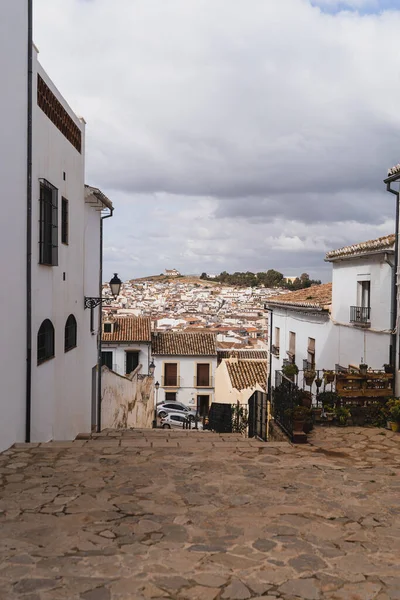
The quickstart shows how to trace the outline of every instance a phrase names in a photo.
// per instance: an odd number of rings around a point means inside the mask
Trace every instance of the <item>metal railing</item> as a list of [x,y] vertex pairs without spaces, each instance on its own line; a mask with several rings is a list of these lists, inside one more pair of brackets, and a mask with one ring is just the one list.
[[210,388],[214,387],[214,384],[213,377],[209,376],[210,377],[196,377],[195,375],[194,380],[194,387],[197,388]]
[[350,322],[355,323],[369,323],[370,321],[370,314],[371,310],[370,307],[351,306],[350,309]]
[[296,404],[297,392],[298,388],[295,382],[290,380],[280,372],[276,372],[276,376],[275,387],[273,391],[273,397],[272,410],[275,421],[288,436],[291,441],[293,437],[293,411]]
[[161,387],[165,388],[169,387],[172,388],[176,388],[181,387],[181,377],[179,376],[171,377],[173,376],[162,376],[161,379]]

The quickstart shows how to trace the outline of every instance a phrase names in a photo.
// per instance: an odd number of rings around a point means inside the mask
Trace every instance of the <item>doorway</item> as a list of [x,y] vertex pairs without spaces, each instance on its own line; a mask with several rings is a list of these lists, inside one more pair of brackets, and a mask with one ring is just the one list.
[[197,409],[198,415],[202,418],[207,417],[209,412],[210,396],[208,395],[198,395],[197,398]]

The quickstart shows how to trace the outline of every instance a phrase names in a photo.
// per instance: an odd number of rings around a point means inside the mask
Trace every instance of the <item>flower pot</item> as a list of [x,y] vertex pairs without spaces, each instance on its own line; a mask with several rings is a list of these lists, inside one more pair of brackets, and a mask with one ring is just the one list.
[[394,432],[398,432],[400,429],[400,423],[392,421],[390,422],[391,430]]
[[296,432],[303,432],[303,429],[305,422],[304,420],[294,420],[293,423],[293,431]]
[[335,375],[333,373],[331,374],[325,374],[325,379],[326,383],[333,383],[335,379]]
[[360,366],[359,369],[360,375],[365,376],[367,375],[368,367],[369,366]]
[[314,381],[314,377],[305,377],[305,382],[307,386],[311,386],[312,385]]

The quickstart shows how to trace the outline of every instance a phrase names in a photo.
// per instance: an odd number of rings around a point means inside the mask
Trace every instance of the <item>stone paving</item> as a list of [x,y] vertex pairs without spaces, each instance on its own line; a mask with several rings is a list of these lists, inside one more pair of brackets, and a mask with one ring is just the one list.
[[219,435],[206,432],[142,431],[106,432],[87,440],[19,445],[0,455],[0,600],[120,600],[124,599],[229,600],[263,599],[400,600],[400,435],[378,429],[328,428],[313,432],[308,446],[294,447],[285,443],[258,443],[233,435]]

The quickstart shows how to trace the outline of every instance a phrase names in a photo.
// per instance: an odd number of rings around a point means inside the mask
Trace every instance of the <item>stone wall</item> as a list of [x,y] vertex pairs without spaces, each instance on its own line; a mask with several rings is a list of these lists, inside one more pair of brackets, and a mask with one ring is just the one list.
[[146,376],[142,377],[140,373],[142,366],[140,365],[129,376],[122,376],[110,370],[106,366],[102,366],[102,429],[113,428],[111,429],[132,428],[151,428],[154,414],[154,378]]

